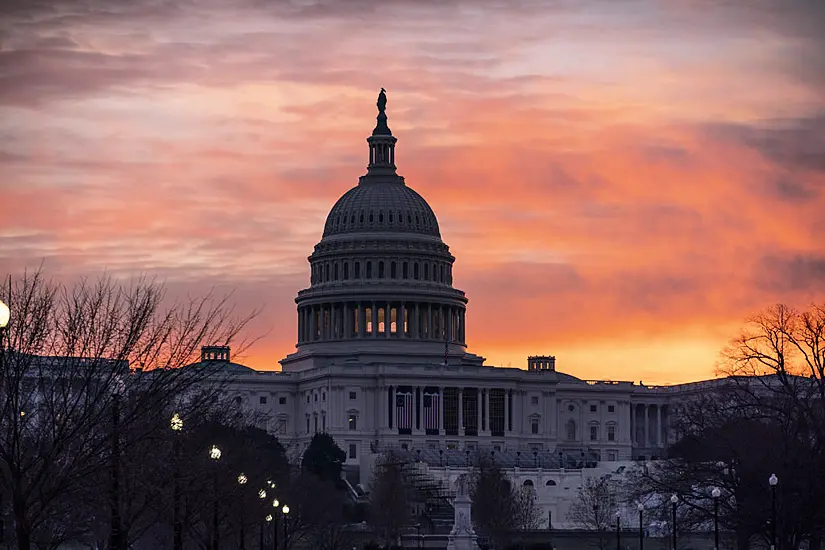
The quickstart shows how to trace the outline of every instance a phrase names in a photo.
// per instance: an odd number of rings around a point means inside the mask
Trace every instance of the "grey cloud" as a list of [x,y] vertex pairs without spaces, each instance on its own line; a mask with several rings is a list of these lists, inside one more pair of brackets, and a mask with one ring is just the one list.
[[802,291],[816,291],[821,292],[825,285],[825,255],[819,254],[767,254],[760,261],[762,268],[756,274],[756,283],[759,288],[772,294]]

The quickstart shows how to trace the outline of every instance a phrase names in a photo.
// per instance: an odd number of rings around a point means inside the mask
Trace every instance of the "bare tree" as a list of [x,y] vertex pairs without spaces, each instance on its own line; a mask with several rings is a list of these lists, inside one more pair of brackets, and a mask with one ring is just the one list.
[[568,520],[580,528],[600,532],[598,548],[605,548],[607,543],[606,533],[609,531],[616,516],[616,500],[617,493],[615,484],[608,475],[597,477],[587,477],[579,488],[568,512]]
[[[58,518],[69,519],[75,508],[72,498],[84,491],[84,484],[105,472],[111,472],[108,480],[110,544],[125,549],[126,537],[121,510],[118,466],[120,454],[151,440],[157,433],[158,422],[151,419],[176,408],[185,414],[211,402],[221,374],[215,370],[183,368],[196,360],[201,344],[226,344],[234,340],[253,315],[236,318],[228,298],[204,297],[168,303],[163,286],[145,278],[123,285],[107,275],[94,281],[83,280],[72,286],[48,280],[41,271],[28,273],[4,290],[4,300],[12,310],[0,383],[0,464],[3,492],[11,497],[18,549],[29,550],[33,542],[56,531],[48,526]],[[78,534],[63,532],[60,537],[71,537]]]
[[387,544],[395,542],[402,533],[405,527],[410,525],[411,519],[410,502],[412,498],[410,488],[405,480],[403,473],[405,461],[390,451],[376,465],[372,482],[370,488],[370,523],[382,533]]
[[513,531],[540,528],[543,520],[535,503],[535,495],[532,488],[514,487],[512,482],[501,467],[482,456],[471,473],[470,494],[472,502],[472,518],[477,530],[489,538],[492,544],[502,547],[506,545]]
[[[735,532],[738,548],[748,548],[755,536],[767,541],[771,533],[771,496],[768,477],[775,473],[781,481],[776,489],[778,533],[783,546],[795,548],[805,539],[815,538],[825,524],[825,508],[820,495],[825,494],[825,478],[820,474],[825,458],[825,387],[825,307],[814,305],[804,312],[778,304],[749,319],[741,332],[723,351],[719,371],[728,376],[711,391],[704,391],[678,404],[674,417],[680,440],[669,449],[669,459],[634,468],[628,475],[628,498],[633,499],[675,493],[679,495],[677,522],[680,529],[707,528],[712,525],[713,509],[712,488],[720,488],[720,523],[725,530]],[[664,506],[661,516],[671,522]]]

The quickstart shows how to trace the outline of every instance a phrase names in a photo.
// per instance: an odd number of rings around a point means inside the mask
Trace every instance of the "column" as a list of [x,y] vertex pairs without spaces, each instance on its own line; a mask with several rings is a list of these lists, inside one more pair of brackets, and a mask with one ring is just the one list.
[[419,316],[420,312],[419,304],[416,302],[414,305],[414,314],[411,320],[412,324],[411,331],[411,336],[416,339],[420,339],[420,320]]
[[439,414],[438,425],[439,435],[444,435],[444,411],[445,407],[444,394],[444,387],[440,385],[439,390]]
[[464,435],[463,430],[463,389],[459,387],[458,390],[458,430],[459,436]]
[[303,317],[304,313],[302,309],[298,309],[298,333],[297,340],[298,344],[301,344],[303,340],[303,334],[302,330],[304,325],[303,321]]
[[491,431],[490,422],[491,415],[490,412],[490,390],[486,389],[484,393],[484,410],[485,422],[484,424],[486,433]]
[[505,388],[504,395],[504,429],[505,435],[509,430],[509,413],[510,391]]
[[416,426],[420,431],[424,432],[423,423],[422,407],[423,405],[423,388],[419,386],[417,389],[417,400],[416,419]]
[[308,308],[310,315],[310,332],[311,332],[309,340],[313,342],[316,338],[317,328],[317,319],[316,310],[315,306],[311,306]]
[[642,407],[644,417],[643,427],[644,425],[644,434],[641,442],[643,447],[648,447],[650,439],[649,436],[649,420],[648,407],[645,403]]
[[480,388],[477,388],[476,392],[477,396],[477,432],[480,436],[482,429],[482,401],[483,397],[482,392],[484,391]]
[[375,302],[372,302],[371,307],[371,324],[372,322],[371,333],[372,337],[376,337],[378,332],[378,319]]
[[343,337],[346,339],[350,338],[353,330],[352,325],[352,308],[350,304],[344,303],[343,309],[344,313],[344,320],[343,327],[344,333]]
[[389,428],[392,429],[393,425],[396,408],[396,387],[391,385],[390,390],[390,403],[388,407],[389,409],[389,419],[388,417]]
[[385,336],[388,340],[391,336],[391,306],[389,302],[384,305]]
[[662,418],[663,420],[662,411],[662,406],[660,405],[656,405],[657,415],[657,419],[656,426],[657,430],[656,437],[656,441],[657,447],[662,447]]
[[406,326],[405,328],[406,312],[405,303],[402,301],[398,308],[397,324],[397,328],[400,338],[406,338]]
[[366,334],[366,309],[362,303],[358,303],[357,308],[358,321],[358,325],[357,338],[364,338]]
[[426,320],[427,334],[426,339],[433,339],[433,333],[432,310],[432,304],[428,303],[426,307]]

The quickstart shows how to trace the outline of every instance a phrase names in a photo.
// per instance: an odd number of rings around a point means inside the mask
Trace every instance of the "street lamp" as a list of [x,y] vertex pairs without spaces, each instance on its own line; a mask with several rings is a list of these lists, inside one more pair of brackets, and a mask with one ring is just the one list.
[[620,513],[618,510],[616,513],[616,532],[617,550],[621,550],[621,532],[620,517]]
[[[241,514],[240,523],[240,550],[245,550],[246,535],[245,532],[245,518],[243,514]],[[242,487],[247,484],[248,480],[247,476],[243,473],[238,475],[237,480],[238,484]]]
[[643,517],[644,506],[641,502],[637,504],[637,509],[639,513],[639,550],[643,550],[644,542]]
[[179,470],[180,454],[180,440],[179,435],[183,428],[183,421],[178,413],[174,413],[170,421],[170,427],[173,432],[173,436],[174,456],[175,460],[173,474],[173,550],[182,550],[182,526],[180,516],[180,484],[179,480],[180,474]]
[[213,539],[212,550],[219,550],[219,532],[218,509],[218,496],[217,483],[218,479],[217,472],[217,464],[221,457],[222,452],[217,445],[213,445],[209,452],[209,458],[213,460],[215,464],[213,471],[213,525],[212,531]]
[[676,550],[677,546],[676,516],[678,497],[676,494],[673,494],[670,499],[672,506],[672,549]]
[[771,526],[771,550],[776,550],[777,525],[776,527],[777,520],[776,503],[776,487],[778,483],[778,478],[775,474],[771,474],[768,481],[770,486],[771,492],[772,519]]
[[290,509],[287,505],[283,505],[282,510],[284,525],[284,550],[288,550],[289,546],[288,545],[289,541],[288,536],[289,532],[288,531],[288,516]]
[[721,490],[717,487],[712,490],[712,496],[714,500],[714,550],[719,550],[719,527],[718,522],[719,502],[719,498],[721,495]]

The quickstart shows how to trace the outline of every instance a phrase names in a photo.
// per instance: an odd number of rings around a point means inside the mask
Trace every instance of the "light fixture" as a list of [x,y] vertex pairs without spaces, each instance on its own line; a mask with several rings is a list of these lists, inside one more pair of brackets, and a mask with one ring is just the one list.
[[717,487],[712,490],[712,494],[711,492],[713,498],[718,498],[721,496],[721,492],[719,488]]
[[770,486],[774,487],[775,486],[778,484],[778,477],[774,474],[772,474],[769,479],[769,482]]
[[241,473],[238,477],[237,479],[238,483],[242,485],[246,484],[248,480],[247,476],[243,473]]
[[289,512],[290,510],[287,504],[282,507],[282,511],[284,515],[287,515]]
[[177,432],[182,430],[183,426],[183,421],[178,413],[174,413],[170,421],[170,426],[173,431]]
[[5,303],[0,300],[0,330],[6,327],[10,319],[10,309]]
[[273,518],[274,517],[270,514],[268,514],[265,518],[265,519],[267,522],[271,522]]
[[214,444],[210,450],[209,455],[211,459],[218,460],[221,458],[222,453],[220,449],[215,445]]
[[637,506],[637,510],[640,512],[642,512],[644,509],[645,508],[643,504],[642,503],[638,503]]
[[258,493],[260,499],[265,499],[267,494],[265,490],[264,489],[260,489]]
[[670,499],[671,503],[675,504],[678,502],[678,498],[676,494],[673,494]]
[[280,504],[278,500],[279,499],[274,499],[272,504],[274,508],[278,508],[279,504]]

